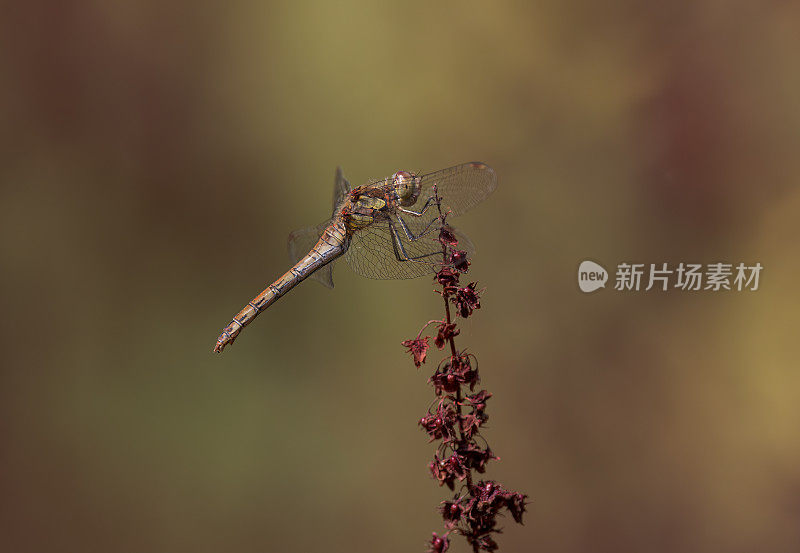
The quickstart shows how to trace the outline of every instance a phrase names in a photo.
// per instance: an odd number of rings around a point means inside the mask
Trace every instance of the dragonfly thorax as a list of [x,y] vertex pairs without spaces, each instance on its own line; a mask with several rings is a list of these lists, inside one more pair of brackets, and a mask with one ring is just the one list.
[[380,198],[373,197],[366,195],[360,195],[351,201],[351,206],[346,211],[346,219],[347,225],[350,230],[357,230],[368,226],[372,224],[375,218],[375,212],[383,209],[386,205],[386,201]]
[[410,206],[415,204],[420,191],[420,180],[412,173],[405,171],[398,171],[392,175],[391,179],[394,191],[401,206]]

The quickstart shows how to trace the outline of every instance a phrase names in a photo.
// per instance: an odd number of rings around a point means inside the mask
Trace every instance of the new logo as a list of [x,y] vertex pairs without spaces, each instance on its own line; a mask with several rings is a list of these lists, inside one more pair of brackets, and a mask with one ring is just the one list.
[[608,272],[601,265],[589,260],[581,261],[578,271],[578,284],[581,290],[586,293],[592,292],[600,288],[604,288],[608,278]]

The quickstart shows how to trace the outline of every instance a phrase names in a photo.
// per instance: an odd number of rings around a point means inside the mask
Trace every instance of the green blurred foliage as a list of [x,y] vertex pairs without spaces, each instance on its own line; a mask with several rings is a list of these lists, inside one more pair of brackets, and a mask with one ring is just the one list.
[[[507,523],[500,550],[564,552],[787,551],[800,549],[800,489],[798,287],[800,92],[800,8],[793,2],[451,2],[165,3],[116,1],[6,3],[0,22],[0,303],[4,348],[0,387],[0,545],[2,551],[419,551],[440,522],[434,506],[447,495],[427,475],[432,448],[415,424],[432,398],[425,369],[416,372],[399,344],[441,309],[428,281],[366,281],[339,267],[335,292],[307,282],[271,308],[222,357],[211,354],[215,338],[233,313],[287,267],[285,239],[291,229],[317,223],[328,213],[334,169],[340,163],[353,184],[402,170],[432,170],[477,158],[496,168],[500,188],[481,207],[458,222],[478,246],[471,275],[487,288],[482,309],[465,326],[458,343],[479,355],[484,384],[493,394],[487,438],[503,460],[490,466],[489,475],[532,496],[525,528]],[[762,262],[761,289],[753,293],[580,293],[573,278],[578,263],[586,257],[605,262]]]

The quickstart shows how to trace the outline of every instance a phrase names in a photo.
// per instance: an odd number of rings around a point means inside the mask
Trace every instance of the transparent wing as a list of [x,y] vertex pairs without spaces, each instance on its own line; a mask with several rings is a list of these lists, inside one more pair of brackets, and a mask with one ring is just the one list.
[[456,248],[460,250],[466,251],[471,258],[476,252],[476,248],[470,239],[462,232],[449,225],[448,225],[455,236],[458,242]]
[[[438,229],[414,240],[409,239],[393,218],[386,221],[377,222],[353,234],[349,248],[344,256],[351,268],[359,275],[374,279],[409,279],[431,274],[440,268],[442,263],[442,247],[438,239]],[[465,235],[453,229],[459,241],[459,247],[465,249],[469,252],[473,251],[472,243]],[[412,260],[404,260],[406,256]]]
[[341,167],[337,167],[336,171],[333,195],[333,212],[335,212],[338,206],[351,190],[350,183],[345,178]]
[[421,208],[433,195],[433,184],[437,185],[438,193],[442,201],[442,207],[451,212],[453,216],[461,215],[487,198],[495,189],[497,185],[496,175],[493,169],[484,163],[480,162],[470,162],[422,175],[421,179],[421,192],[415,205]]
[[[291,263],[294,265],[308,253],[316,244],[322,234],[329,224],[330,220],[315,226],[299,229],[290,233],[287,243],[287,247]],[[334,288],[332,273],[335,261],[321,267],[312,273],[309,278],[314,279],[329,288]]]
[[480,162],[471,162],[426,174],[420,177],[420,192],[414,205],[406,208],[417,214],[398,211],[397,215],[415,235],[424,232],[431,227],[438,226],[439,212],[433,200],[435,184],[441,201],[442,212],[454,216],[461,215],[482,201],[492,193],[496,187],[496,175],[490,167]]
[[424,237],[414,241],[399,239],[408,257],[420,257],[419,262],[398,260],[399,245],[394,242],[392,230],[387,221],[375,223],[354,233],[348,250],[344,256],[347,262],[356,273],[365,277],[375,279],[406,279],[431,274],[436,270],[436,262],[441,263],[441,244],[435,240],[435,236]]

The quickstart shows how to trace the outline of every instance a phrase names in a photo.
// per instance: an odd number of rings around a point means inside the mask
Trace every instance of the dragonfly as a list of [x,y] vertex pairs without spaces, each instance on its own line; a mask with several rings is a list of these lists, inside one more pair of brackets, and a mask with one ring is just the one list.
[[[323,223],[294,231],[289,235],[288,246],[292,267],[243,307],[223,330],[216,341],[214,352],[220,352],[235,340],[242,330],[262,312],[302,281],[309,277],[333,289],[333,268],[335,261],[342,257],[357,274],[374,279],[409,279],[430,274],[445,264],[439,233],[445,218],[461,215],[488,197],[496,189],[497,179],[493,169],[483,162],[470,162],[421,175],[406,171],[399,171],[386,178],[352,188],[339,167],[335,175],[332,216]],[[459,241],[460,248],[470,251],[474,248],[468,238],[447,224]]]

